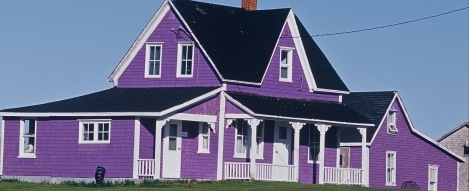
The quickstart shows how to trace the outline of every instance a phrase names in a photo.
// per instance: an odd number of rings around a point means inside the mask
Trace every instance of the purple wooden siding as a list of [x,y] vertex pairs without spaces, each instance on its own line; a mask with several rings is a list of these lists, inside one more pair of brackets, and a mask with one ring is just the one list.
[[[263,155],[263,159],[258,159],[257,158],[256,163],[263,163],[272,164],[273,157],[273,153],[274,133],[274,125],[275,125],[274,121],[270,120],[265,120],[264,123],[264,144]],[[234,143],[235,142],[231,143],[234,144]]]
[[93,178],[97,165],[101,165],[106,168],[106,178],[132,178],[133,166],[133,149],[134,119],[115,119],[111,121],[110,144],[78,144],[79,122],[75,119],[49,119],[37,118],[36,137],[36,158],[18,158],[20,121],[17,119],[5,119],[4,144],[4,162],[3,175],[16,176],[46,176],[59,177],[82,178]]
[[209,147],[210,153],[197,153],[198,149],[199,122],[195,122],[183,121],[182,126],[182,132],[188,132],[188,137],[182,137],[182,144],[181,153],[182,157],[181,162],[181,178],[186,179],[216,179],[217,173],[217,167],[218,141],[218,134],[210,132],[210,138]]
[[457,190],[457,161],[426,141],[411,132],[408,122],[405,119],[401,108],[396,101],[391,107],[397,110],[397,115],[396,124],[399,131],[396,135],[387,135],[387,119],[385,119],[370,149],[370,187],[385,187],[389,188],[393,186],[385,186],[386,180],[386,151],[389,150],[397,151],[396,156],[396,181],[397,185],[392,188],[399,188],[404,181],[413,181],[417,183],[422,190],[428,189],[428,164],[439,165],[438,172],[438,190]]
[[239,108],[231,103],[232,102],[226,101],[225,105],[226,113],[227,114],[244,114],[246,113]]
[[235,91],[259,94],[264,95],[278,97],[298,98],[305,99],[312,99],[330,101],[339,101],[338,95],[314,93],[310,92],[305,77],[296,48],[293,53],[292,63],[293,67],[292,74],[292,82],[280,82],[279,79],[280,55],[280,46],[295,48],[295,45],[288,25],[287,23],[281,35],[285,38],[280,38],[269,66],[263,80],[262,85],[258,87],[229,84],[227,86],[227,91]]
[[184,110],[180,113],[196,114],[205,115],[216,115],[218,118],[219,113],[220,99],[220,95],[217,95],[217,96],[197,105]]
[[143,45],[138,52],[129,65],[122,74],[118,80],[118,87],[176,87],[199,86],[220,86],[219,80],[201,53],[198,47],[194,46],[194,57],[193,78],[176,78],[177,54],[178,45],[177,42],[182,41],[191,41],[192,39],[183,32],[179,33],[181,37],[178,40],[175,33],[171,29],[177,29],[181,26],[183,26],[171,10],[165,15],[165,16],[150,36],[145,42],[163,42],[162,49],[161,78],[144,78],[145,64],[145,57],[146,45]]
[[362,166],[362,152],[361,147],[350,147],[350,168],[361,168]]
[[155,138],[154,140],[156,125],[156,119],[145,118],[141,118],[140,123],[141,121],[140,132],[140,142],[139,155],[139,159],[154,159],[154,144]]

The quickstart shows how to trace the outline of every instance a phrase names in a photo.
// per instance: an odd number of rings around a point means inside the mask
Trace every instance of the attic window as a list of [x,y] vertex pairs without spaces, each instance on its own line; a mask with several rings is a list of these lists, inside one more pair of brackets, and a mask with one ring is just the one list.
[[186,43],[179,43],[178,46],[178,50],[177,69],[177,77],[192,77],[193,75],[193,57],[194,53],[193,48],[193,44],[190,42]]
[[396,115],[397,111],[395,110],[390,110],[388,114],[388,128],[387,133],[390,134],[397,134],[398,130],[396,126]]
[[161,76],[161,68],[162,48],[162,44],[160,43],[152,43],[146,45],[145,69],[145,77],[148,78],[160,78]]
[[293,48],[285,47],[281,47],[280,50],[280,64],[279,81],[288,82],[292,82],[292,53]]

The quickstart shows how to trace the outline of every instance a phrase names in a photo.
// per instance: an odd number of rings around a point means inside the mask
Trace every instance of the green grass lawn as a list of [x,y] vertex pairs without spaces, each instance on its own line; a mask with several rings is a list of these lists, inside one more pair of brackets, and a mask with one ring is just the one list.
[[248,190],[253,191],[260,190],[279,191],[283,190],[290,191],[303,190],[326,191],[369,191],[373,190],[384,191],[390,191],[396,189],[385,189],[367,188],[355,186],[318,185],[301,184],[297,183],[273,182],[262,182],[258,181],[246,182],[224,181],[206,181],[208,182],[195,181],[187,182],[189,181],[153,182],[145,182],[138,185],[134,185],[133,182],[129,182],[113,185],[96,186],[95,184],[77,183],[76,182],[66,183],[59,185],[44,183],[29,183],[14,181],[10,181],[0,181],[0,190],[3,191],[24,190],[47,191],[89,190],[98,190],[121,191],[133,190],[137,191],[156,190],[166,191],[187,190],[199,191],[200,190],[215,190],[219,191],[226,190]]

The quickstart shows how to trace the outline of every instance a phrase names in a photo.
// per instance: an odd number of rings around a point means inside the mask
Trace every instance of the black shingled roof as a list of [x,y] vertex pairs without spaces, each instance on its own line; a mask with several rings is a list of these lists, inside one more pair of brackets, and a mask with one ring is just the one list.
[[15,108],[0,110],[0,112],[48,113],[59,112],[75,112],[73,113],[82,112],[159,112],[184,103],[218,88],[219,87],[187,87],[165,88],[118,88],[114,87],[109,89],[69,99],[53,102],[37,105]]
[[[376,126],[367,128],[367,142],[370,142],[378,127],[381,121],[386,114],[386,112],[394,97],[396,92],[392,91],[384,91],[382,92],[352,92],[347,95],[343,95],[342,99],[342,103],[349,107],[353,109],[360,114],[368,119],[372,123]],[[361,137],[358,131],[354,129],[343,129],[341,136],[341,142],[361,142]]]
[[[247,82],[260,83],[266,71],[279,36],[281,32],[291,9],[287,8],[279,9],[247,11],[242,8],[219,5],[186,0],[172,0],[172,2],[197,38],[212,60],[224,79]],[[296,19],[309,62],[318,88],[347,91],[348,89],[332,67],[330,63],[301,23],[297,17]]]
[[352,109],[340,103],[336,102],[320,101],[316,100],[296,99],[272,97],[253,94],[249,94],[237,92],[227,92],[228,95],[252,111],[257,114],[286,117],[308,119],[325,120],[338,122],[359,123],[366,123],[370,124],[369,120],[362,116]]

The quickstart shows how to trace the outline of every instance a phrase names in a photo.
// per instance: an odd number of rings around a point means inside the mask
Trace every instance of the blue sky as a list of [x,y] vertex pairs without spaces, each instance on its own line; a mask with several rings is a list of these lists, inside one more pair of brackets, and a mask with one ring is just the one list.
[[[24,106],[54,101],[78,96],[109,88],[114,85],[106,80],[115,67],[161,4],[163,0],[115,1],[108,0],[92,1],[55,1],[51,0],[35,1],[16,0],[18,1],[2,1],[0,8],[0,109]],[[426,20],[388,28],[349,34],[319,37],[314,38],[351,91],[372,91],[397,90],[401,96],[413,123],[416,128],[435,139],[469,119],[468,36],[468,9]],[[307,0],[258,0],[258,9],[265,9],[290,7],[299,17],[312,35],[364,29],[417,19],[458,9],[468,7],[468,1],[411,0],[385,0],[381,1],[369,0],[354,1],[340,0],[329,1]],[[240,6],[242,0],[199,0],[206,2],[234,6]]]

